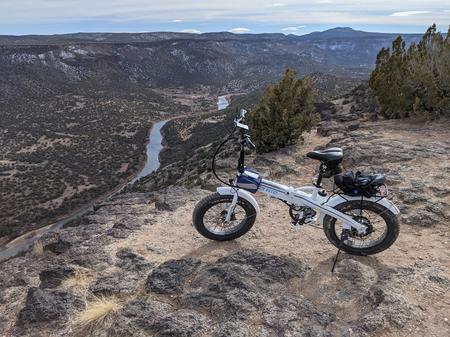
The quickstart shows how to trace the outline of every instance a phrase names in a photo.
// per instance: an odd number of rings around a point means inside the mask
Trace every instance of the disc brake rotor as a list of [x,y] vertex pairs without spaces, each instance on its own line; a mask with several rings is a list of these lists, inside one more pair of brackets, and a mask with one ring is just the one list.
[[[228,213],[228,211],[227,210],[223,210],[221,213],[222,222],[225,223],[226,217]],[[230,220],[230,221],[234,221],[236,220],[236,216],[234,211],[231,215]]]
[[354,216],[353,219],[354,220],[363,225],[367,228],[366,229],[365,233],[361,234],[359,234],[357,229],[353,228],[351,230],[351,235],[355,237],[364,237],[374,232],[374,228],[369,219],[363,216]]

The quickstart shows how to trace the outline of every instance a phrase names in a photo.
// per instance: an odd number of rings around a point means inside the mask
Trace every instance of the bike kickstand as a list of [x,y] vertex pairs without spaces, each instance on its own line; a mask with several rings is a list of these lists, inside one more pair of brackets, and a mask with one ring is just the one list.
[[333,264],[331,271],[333,274],[335,269],[335,268],[338,258],[339,255],[341,250],[341,244],[338,249],[337,254],[335,256]]
[[331,271],[333,274],[335,269],[335,268],[339,255],[341,251],[342,246],[344,242],[344,241],[348,239],[348,229],[344,229],[341,234],[341,238],[339,244],[337,253],[334,259],[333,264]]

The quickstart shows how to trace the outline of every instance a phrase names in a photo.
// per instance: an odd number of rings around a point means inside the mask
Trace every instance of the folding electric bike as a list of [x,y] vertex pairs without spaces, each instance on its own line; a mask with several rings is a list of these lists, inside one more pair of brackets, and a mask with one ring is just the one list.
[[[225,186],[217,188],[217,192],[206,197],[197,204],[193,213],[193,223],[198,232],[207,238],[220,241],[233,240],[243,235],[251,229],[260,211],[259,205],[251,193],[261,192],[288,205],[293,227],[298,228],[315,222],[321,224],[328,240],[339,249],[355,255],[368,255],[378,253],[390,247],[399,235],[399,223],[397,217],[400,211],[387,197],[387,189],[385,183],[385,176],[381,174],[343,173],[340,165],[343,159],[343,151],[339,148],[329,148],[322,151],[314,151],[307,153],[307,157],[320,161],[318,178],[312,186],[295,188],[265,179],[257,172],[245,166],[245,149],[256,149],[248,134],[249,128],[244,122],[246,111],[241,109],[240,116],[234,119],[235,126],[229,137],[218,147],[213,157],[212,165],[213,173]],[[223,145],[232,139],[236,129],[240,130],[239,144],[240,148],[236,177],[227,182],[219,178],[215,170],[216,157]],[[323,178],[334,178],[335,187],[332,193],[325,191],[322,186]]]

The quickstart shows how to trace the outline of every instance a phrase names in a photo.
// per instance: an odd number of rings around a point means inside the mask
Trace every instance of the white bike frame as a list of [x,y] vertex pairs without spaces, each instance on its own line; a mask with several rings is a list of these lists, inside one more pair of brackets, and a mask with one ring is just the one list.
[[[322,189],[319,182],[317,186],[307,186],[296,188],[277,183],[266,179],[262,179],[257,191],[295,206],[305,206],[314,210],[318,213],[317,218],[318,222],[323,224],[326,215],[341,221],[343,225],[343,229],[350,230],[353,228],[357,230],[358,234],[362,235],[366,234],[367,226],[364,225],[354,220],[349,216],[333,208],[337,205],[350,200],[367,201],[378,203],[396,215],[400,213],[399,209],[387,198],[377,196],[369,198],[358,196],[343,196],[338,194],[330,197],[320,195],[319,193]],[[225,222],[229,222],[235,209],[239,197],[248,201],[255,208],[257,215],[260,211],[257,201],[250,192],[236,187],[218,187],[217,192],[221,195],[233,195],[232,203],[227,211]],[[249,127],[242,122],[247,112],[245,110],[241,110],[240,116],[234,120],[236,127],[248,131]],[[241,142],[241,153],[243,150],[243,145]],[[243,160],[241,163],[243,170]]]
[[[350,230],[352,228],[356,229],[359,234],[366,234],[367,227],[354,220],[347,215],[333,208],[335,206],[343,202],[351,200],[361,200],[360,196],[355,197],[336,195],[330,198],[321,196],[319,192],[322,188],[314,186],[307,186],[296,188],[280,184],[263,178],[257,192],[262,192],[270,197],[275,198],[296,206],[306,206],[312,208],[318,213],[317,217],[317,221],[322,224],[326,215],[341,221],[344,229]],[[222,195],[233,195],[232,203],[228,209],[225,221],[229,221],[234,211],[239,197],[243,198],[252,204],[259,215],[260,209],[256,200],[251,193],[239,188],[229,187],[218,187],[217,192]],[[385,198],[375,197],[369,198],[363,197],[364,200],[376,202],[387,208],[394,214],[400,213],[397,207],[389,200]]]

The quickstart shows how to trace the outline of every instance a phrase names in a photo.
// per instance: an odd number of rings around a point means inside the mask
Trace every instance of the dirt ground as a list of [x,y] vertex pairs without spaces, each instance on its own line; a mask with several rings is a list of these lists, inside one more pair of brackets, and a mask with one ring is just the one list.
[[[318,284],[332,283],[335,276],[330,271],[336,250],[327,240],[322,230],[308,226],[298,231],[291,227],[287,206],[258,193],[256,196],[261,208],[261,213],[251,231],[238,240],[223,243],[211,241],[200,236],[191,225],[191,214],[196,202],[189,202],[172,213],[161,214],[153,225],[136,232],[126,240],[117,242],[113,249],[131,247],[150,260],[161,262],[171,259],[192,257],[207,261],[213,261],[225,255],[245,249],[253,249],[262,250],[275,255],[286,255],[300,260],[313,267],[308,276],[299,286],[303,295],[313,300],[318,297]],[[420,227],[420,224],[402,224],[399,238],[391,248],[374,256],[355,258],[362,263],[371,266],[378,271],[391,267],[407,267],[425,263],[432,264],[446,270],[447,276],[450,269],[450,236],[448,220],[443,219],[429,228]],[[443,294],[434,292],[433,285],[413,284],[403,284],[397,291],[407,296],[412,303],[416,303],[426,310],[425,318],[418,321],[414,320],[401,330],[395,331],[388,331],[380,336],[450,336],[450,291]],[[426,125],[416,122],[407,122],[394,124],[386,122],[365,123],[365,128],[371,130],[384,140],[396,140],[406,143],[421,143],[426,145],[436,142],[443,142],[449,146],[450,124],[433,123]],[[305,160],[298,164],[298,158],[302,158],[307,151],[330,142],[331,137],[319,137],[313,132],[305,137],[305,144],[292,147],[286,154],[280,153],[268,154],[266,158],[295,169],[298,173],[287,175],[278,180],[284,184],[298,186],[311,183],[317,163],[311,160]],[[450,155],[445,153],[434,159],[417,158],[400,169],[402,176],[405,180],[432,176],[439,173],[444,174],[447,180],[442,183],[450,185]],[[345,311],[344,315],[356,315],[361,308],[356,306]],[[450,201],[450,194],[441,199],[448,205]],[[270,175],[271,167],[262,167],[263,171]],[[386,165],[397,170],[398,163]],[[151,209],[155,205],[147,205]]]

